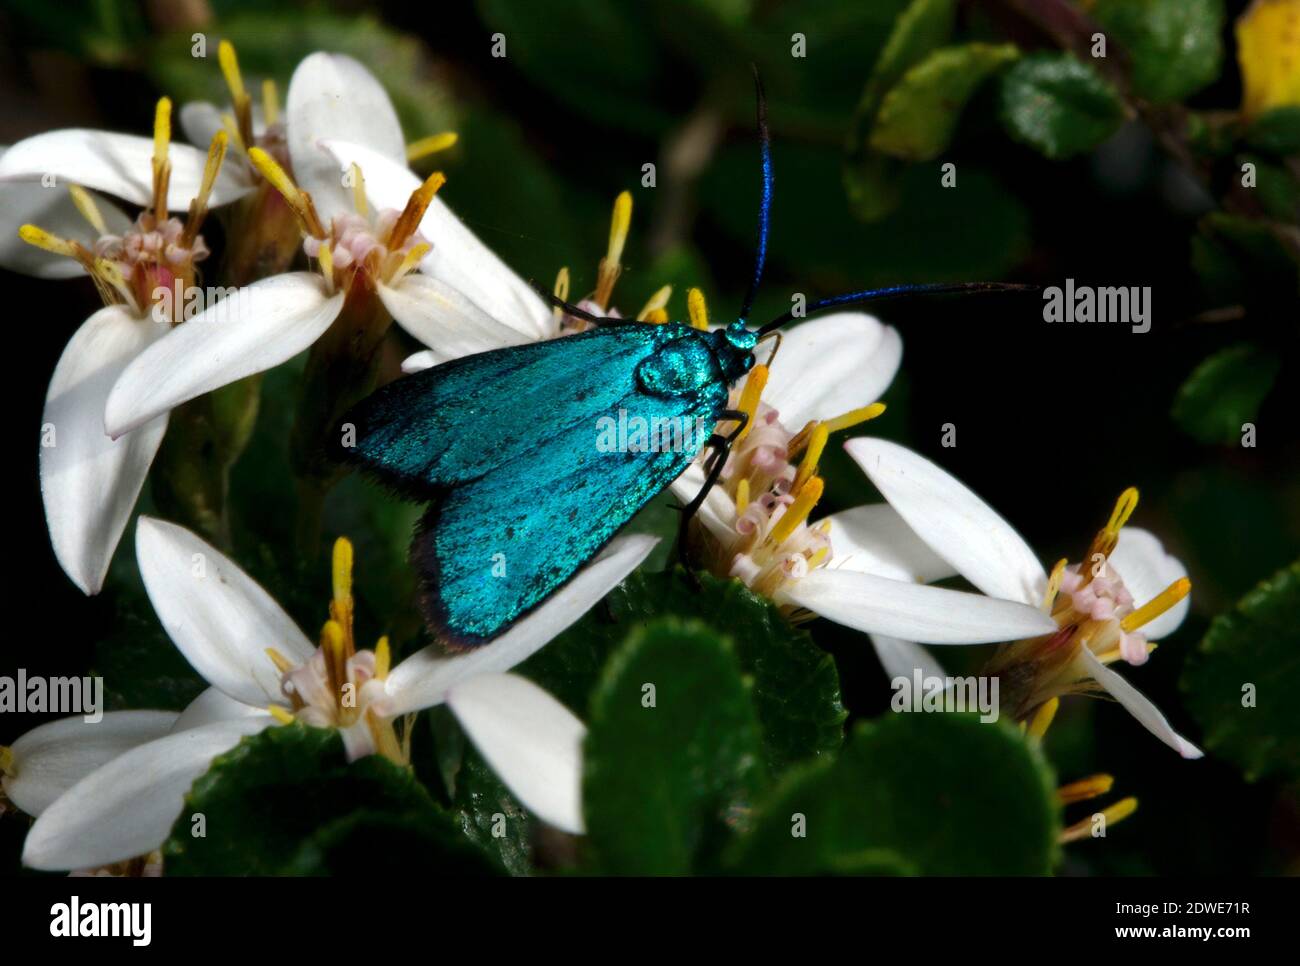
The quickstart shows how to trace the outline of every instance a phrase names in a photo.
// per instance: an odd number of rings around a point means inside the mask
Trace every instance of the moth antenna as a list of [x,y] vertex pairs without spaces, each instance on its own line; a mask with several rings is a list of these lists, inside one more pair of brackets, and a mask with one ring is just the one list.
[[625,325],[636,320],[597,316],[565,300],[560,298],[533,279],[529,279],[528,283],[550,306],[559,308],[568,314],[599,326],[614,325]]
[[[856,305],[880,300],[917,295],[930,295],[964,293],[969,294],[1038,291],[1040,286],[1015,283],[981,283],[948,283],[899,285],[848,293],[815,301],[806,307],[800,317],[806,317],[827,309]],[[762,325],[758,330],[760,336],[772,332],[795,318],[795,312],[791,310]]]
[[739,314],[739,319],[743,321],[747,319],[752,309],[764,270],[768,243],[771,205],[774,179],[766,98],[762,82],[756,65],[751,65],[754,77],[757,108],[757,123],[760,141],[762,184],[758,218],[758,234],[753,275]]

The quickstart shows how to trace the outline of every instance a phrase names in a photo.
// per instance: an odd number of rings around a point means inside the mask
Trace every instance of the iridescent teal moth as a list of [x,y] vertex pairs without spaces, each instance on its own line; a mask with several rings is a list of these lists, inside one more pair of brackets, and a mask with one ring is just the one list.
[[[762,174],[755,267],[739,317],[724,328],[704,332],[686,323],[654,324],[595,315],[543,291],[549,302],[596,327],[580,334],[462,357],[399,379],[375,392],[343,418],[355,428],[355,444],[343,454],[400,492],[429,503],[412,540],[411,559],[419,575],[421,611],[434,634],[446,643],[467,648],[490,640],[560,587],[641,509],[678,477],[707,446],[704,486],[682,513],[680,533],[718,479],[731,445],[745,427],[747,414],[727,408],[730,388],[754,366],[756,345],[794,317],[791,312],[752,330],[747,323],[765,264],[773,179],[765,101],[756,77]],[[727,425],[726,431],[678,434],[683,446],[600,446],[601,426],[632,416],[649,425],[683,427]],[[851,293],[810,303],[804,313],[912,293],[986,290],[1013,286],[967,284],[902,286]]]

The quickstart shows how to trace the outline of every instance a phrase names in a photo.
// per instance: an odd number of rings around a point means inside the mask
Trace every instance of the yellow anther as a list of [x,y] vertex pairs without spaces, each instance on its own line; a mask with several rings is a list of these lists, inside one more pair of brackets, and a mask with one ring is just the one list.
[[435,194],[447,182],[442,172],[434,172],[413,192],[391,231],[387,243],[389,248],[400,248],[418,229],[424,215]]
[[815,551],[809,558],[808,563],[809,569],[814,569],[822,565],[830,553],[830,547],[824,546]]
[[14,767],[14,756],[10,747],[6,746],[0,746],[0,773],[11,775],[15,774]]
[[286,674],[295,669],[295,664],[274,648],[269,647],[264,650],[266,654],[281,674]]
[[1106,532],[1113,535],[1117,535],[1130,518],[1138,503],[1139,496],[1138,489],[1129,486],[1118,498],[1106,528]]
[[183,235],[183,242],[188,246],[195,238],[206,214],[211,193],[225,158],[229,136],[225,130],[218,130],[214,135],[209,147],[199,191],[191,202]]
[[171,114],[172,104],[170,99],[164,96],[157,101],[154,125],[154,138],[153,167],[156,177],[158,172],[167,161],[169,145],[171,137]]
[[738,405],[738,409],[748,414],[748,420],[735,441],[738,444],[746,438],[755,423],[758,404],[769,377],[769,370],[766,365],[758,364],[751,371],[742,390]]
[[386,678],[391,667],[391,653],[388,636],[382,636],[378,641],[374,650],[375,656],[375,676],[379,679]]
[[247,153],[247,146],[239,129],[238,123],[232,115],[228,113],[223,113],[221,117],[223,129],[236,146],[239,151]]
[[96,231],[100,236],[108,234],[107,226],[92,196],[78,185],[72,184],[68,189],[74,204],[82,216]]
[[354,207],[357,213],[363,216],[367,215],[369,209],[365,189],[365,182],[363,173],[359,165],[354,162],[349,167],[353,195]]
[[[559,299],[567,302],[570,290],[570,275],[567,266],[560,268],[557,274],[553,289],[553,294]],[[555,311],[560,314],[563,310],[556,307]]]
[[431,250],[431,245],[427,243],[419,243],[411,247],[389,280],[390,283],[403,277],[416,268],[423,259]]
[[1027,734],[1032,738],[1041,739],[1050,727],[1059,708],[1059,698],[1053,697],[1038,707],[1027,727]]
[[808,442],[806,453],[801,461],[794,481],[790,491],[797,494],[816,470],[820,459],[828,440],[828,431],[825,423],[821,423],[814,428]]
[[826,518],[819,524],[814,529],[823,535],[828,537],[832,528],[832,522],[830,518]]
[[1121,626],[1125,632],[1131,632],[1141,627],[1167,611],[1184,599],[1190,593],[1191,581],[1185,577],[1177,580],[1155,597],[1122,619]]
[[805,521],[822,496],[824,485],[822,479],[814,476],[807,481],[796,497],[794,502],[788,506],[768,536],[767,542],[774,546],[779,546]]
[[703,292],[698,288],[693,287],[688,292],[687,300],[690,323],[695,328],[702,331],[707,331],[709,326],[707,306]]
[[876,402],[864,407],[853,410],[828,420],[822,423],[828,433],[833,433],[865,422],[876,418],[883,414],[887,408],[884,403]]
[[[1103,810],[1070,826],[1061,832],[1059,842],[1067,843],[1092,837],[1095,829],[1103,829],[1119,822],[1131,815],[1137,810],[1138,800],[1133,796],[1117,802]],[[1102,820],[1100,823],[1096,821],[1099,816]]]
[[749,504],[750,498],[750,487],[748,478],[742,478],[737,485],[735,497],[735,503],[737,514],[743,514]]
[[279,164],[261,148],[253,147],[248,152],[249,160],[270,185],[279,192],[296,215],[304,232],[316,238],[325,238],[325,233],[309,194],[300,190]]
[[279,116],[279,103],[277,87],[274,81],[268,78],[263,81],[261,86],[264,120],[264,124],[268,127],[276,123]]
[[607,308],[613,288],[622,270],[621,260],[630,226],[632,210],[632,198],[629,192],[624,191],[617,196],[613,208],[607,254],[599,262],[597,287],[592,300],[603,309]]
[[1071,804],[1092,799],[1108,793],[1112,788],[1114,781],[1113,777],[1107,774],[1098,774],[1060,787],[1057,792],[1058,800],[1063,804]]
[[232,97],[232,101],[238,106],[240,101],[249,99],[244,85],[237,58],[233,45],[227,40],[223,40],[219,43],[218,52],[218,57],[220,68]]
[[75,258],[79,256],[78,246],[73,242],[55,235],[31,224],[23,224],[18,231],[20,239],[33,246],[54,254]]
[[408,145],[406,149],[407,162],[413,162],[433,154],[449,149],[458,142],[458,133],[449,131],[424,137]]
[[282,724],[294,724],[296,720],[293,714],[282,706],[273,704],[267,706],[266,711],[273,717]]
[[1043,613],[1051,614],[1054,607],[1056,597],[1058,593],[1068,561],[1062,557],[1054,566],[1050,575],[1042,607]]
[[[646,303],[638,314],[637,319],[641,321],[647,321],[651,313],[662,312],[665,308],[672,294],[672,285],[664,285],[655,292]],[[667,318],[666,311],[663,318]]]
[[660,325],[667,324],[669,317],[665,308],[657,308],[648,312],[641,321],[651,324]]
[[352,579],[354,552],[351,542],[345,537],[339,537],[334,544],[332,558],[332,580],[333,600],[341,606],[352,607]]

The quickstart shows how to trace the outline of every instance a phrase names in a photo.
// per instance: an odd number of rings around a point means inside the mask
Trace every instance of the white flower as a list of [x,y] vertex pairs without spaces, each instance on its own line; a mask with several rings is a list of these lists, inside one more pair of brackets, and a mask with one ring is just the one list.
[[583,725],[540,687],[506,673],[567,628],[642,562],[657,541],[642,535],[618,538],[559,591],[492,642],[465,653],[447,656],[431,645],[389,669],[386,640],[373,651],[357,651],[351,639],[350,546],[335,552],[334,598],[318,650],[267,593],[231,561],[184,528],[143,516],[137,526],[137,557],[149,597],[174,644],[212,686],[175,720],[168,735],[144,742],[102,764],[45,805],[24,846],[24,863],[40,869],[93,868],[148,853],[159,846],[179,813],[184,793],[216,756],[276,721],[299,720],[340,729],[350,757],[376,752],[403,760],[406,750],[394,729],[395,719],[445,702],[510,790],[543,820],[570,833],[583,831],[579,791]]
[[[759,364],[733,393],[732,406],[753,414],[750,427],[733,448],[719,481],[701,506],[691,544],[696,558],[720,577],[736,577],[756,592],[773,599],[795,621],[818,615],[856,629],[941,644],[981,643],[1046,632],[1056,626],[1035,607],[981,595],[924,586],[925,582],[953,575],[952,567],[929,549],[894,510],[884,504],[855,507],[813,523],[807,522],[823,492],[817,466],[830,433],[878,416],[885,407],[874,402],[890,384],[901,359],[901,340],[894,329],[863,313],[838,313],[799,325],[785,335],[772,367]],[[671,486],[683,502],[694,498],[705,479],[698,463]]]
[[[914,533],[958,573],[991,597],[1039,608],[1052,619],[1048,631],[1008,645],[991,662],[986,673],[1000,675],[1003,704],[1020,720],[1060,695],[1104,689],[1158,738],[1187,758],[1200,758],[1203,752],[1174,731],[1156,707],[1107,665],[1123,659],[1134,666],[1145,662],[1151,646],[1147,643],[1173,632],[1187,614],[1190,585],[1185,567],[1150,532],[1124,526],[1137,503],[1137,490],[1125,490],[1107,524],[1082,556],[1083,568],[1060,560],[1048,575],[1024,540],[1001,516],[957,480],[924,457],[886,440],[857,438],[844,446]],[[903,640],[884,640],[882,658],[891,672],[909,675],[913,666],[932,667],[932,660],[911,642],[918,637],[898,633]]]

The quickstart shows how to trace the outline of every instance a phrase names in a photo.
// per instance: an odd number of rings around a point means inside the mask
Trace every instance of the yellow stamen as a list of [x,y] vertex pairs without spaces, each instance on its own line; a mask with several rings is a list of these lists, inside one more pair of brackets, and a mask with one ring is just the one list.
[[1059,698],[1053,697],[1038,707],[1027,727],[1027,734],[1032,738],[1041,739],[1050,727],[1059,708]]
[[249,98],[244,86],[235,51],[233,46],[227,39],[219,42],[218,53],[219,65],[233,100],[237,104],[240,100]]
[[751,371],[742,390],[737,409],[748,414],[748,420],[736,440],[736,445],[743,441],[753,427],[756,420],[756,414],[761,395],[767,383],[769,375],[769,368],[762,364],[757,364]]
[[688,292],[687,300],[690,323],[695,328],[702,331],[707,331],[709,326],[708,317],[708,312],[704,294],[699,288],[691,288]]
[[192,243],[206,215],[209,199],[226,154],[228,142],[228,133],[219,129],[214,135],[210,145],[199,190],[196,196],[191,202],[183,236],[186,245]]
[[[1138,800],[1134,797],[1128,797],[1104,809],[1100,814],[1103,818],[1106,828],[1121,821],[1134,813],[1138,806]],[[1092,837],[1094,815],[1070,826],[1061,832],[1059,842],[1067,843]]]
[[286,674],[294,669],[295,665],[286,657],[274,648],[268,647],[264,651],[281,674]]
[[357,213],[363,216],[368,214],[368,205],[365,190],[365,181],[360,166],[354,162],[350,167],[354,206]]
[[116,292],[121,298],[124,303],[134,304],[134,297],[126,278],[117,264],[105,258],[96,258],[91,265],[91,271],[97,282],[101,282]]
[[157,102],[155,115],[154,134],[153,168],[156,178],[158,170],[167,163],[169,145],[171,137],[171,112],[172,104],[169,98],[164,96]]
[[834,418],[827,420],[822,423],[828,433],[833,433],[862,423],[877,418],[885,412],[886,408],[885,404],[877,402],[864,407],[850,411]]
[[1136,508],[1139,498],[1139,491],[1133,487],[1128,487],[1118,498],[1109,521],[1106,527],[1106,532],[1116,536],[1127,522]]
[[[647,321],[651,313],[662,312],[665,308],[671,296],[672,290],[671,285],[664,285],[653,294],[643,307],[636,317],[640,321]],[[663,318],[667,318],[666,311]]]
[[281,723],[287,725],[295,723],[296,720],[293,714],[286,709],[279,705],[272,704],[267,706],[266,710],[272,716]]
[[261,148],[253,147],[248,153],[250,161],[263,177],[284,197],[285,201],[295,213],[304,232],[316,238],[322,239],[326,236],[309,194],[300,190],[279,164]]
[[238,123],[232,115],[228,113],[222,113],[221,118],[224,130],[240,152],[247,153],[247,146],[242,135],[239,130]]
[[828,441],[828,433],[825,423],[820,423],[813,431],[810,437],[806,453],[801,461],[794,481],[791,488],[792,493],[798,494],[802,487],[817,469],[818,463]]
[[29,244],[53,254],[75,258],[79,257],[78,246],[73,242],[62,238],[31,224],[23,224],[18,231],[20,239]]
[[[570,275],[567,266],[559,268],[553,290],[553,294],[559,299],[567,302],[570,290]],[[555,311],[558,313],[564,311],[556,307]]]
[[814,476],[808,480],[796,497],[777,522],[766,541],[774,546],[778,546],[786,540],[809,515],[822,496],[824,485],[822,479]]
[[641,321],[651,324],[660,325],[667,324],[669,317],[666,309],[658,308],[650,311]]
[[14,756],[11,749],[7,746],[0,746],[0,773],[8,775],[14,775]]
[[735,497],[735,502],[736,510],[738,515],[743,514],[749,503],[750,499],[750,486],[747,478],[742,478],[737,485]]
[[268,78],[262,82],[262,97],[264,117],[264,124],[268,127],[276,123],[279,116],[279,103],[277,87],[274,81]]
[[607,308],[613,287],[622,271],[621,260],[630,226],[632,210],[632,198],[629,192],[625,191],[619,194],[614,202],[607,253],[600,261],[598,269],[598,284],[592,300],[603,309]]
[[1067,559],[1061,558],[1054,566],[1051,572],[1042,607],[1044,613],[1051,614],[1063,577],[1064,571],[1068,563]]
[[819,567],[826,559],[829,555],[830,551],[829,547],[823,546],[811,555],[808,561],[809,570]]
[[390,248],[400,248],[416,232],[425,213],[435,194],[447,181],[442,172],[433,172],[411,195],[404,209],[391,230],[387,243]]
[[1071,804],[1096,798],[1109,792],[1113,785],[1114,781],[1113,777],[1107,774],[1098,774],[1060,787],[1057,792],[1058,800],[1063,804]]
[[388,636],[382,636],[378,641],[374,650],[375,656],[375,676],[379,679],[387,678],[391,665],[391,654]]
[[390,282],[403,277],[414,269],[431,250],[431,245],[427,243],[418,243],[410,248],[391,278]]
[[1185,577],[1177,580],[1151,600],[1122,619],[1121,626],[1124,631],[1130,632],[1150,622],[1173,607],[1187,596],[1191,588],[1191,581]]
[[332,559],[332,578],[333,600],[341,606],[350,607],[352,602],[352,576],[354,556],[353,546],[346,537],[339,537],[334,544]]
[[[345,630],[338,620],[332,619],[325,622],[322,629],[320,646],[324,654],[328,677],[331,689],[337,692],[347,680],[346,662],[348,657]],[[331,612],[335,606],[331,604]]]
[[408,145],[406,149],[407,162],[413,162],[433,154],[450,148],[458,142],[458,136],[456,132],[448,131],[424,137]]
[[108,230],[106,224],[92,196],[78,185],[72,184],[69,188],[69,192],[76,207],[85,220],[101,235],[108,235]]
[[333,271],[333,260],[332,249],[328,241],[323,241],[318,249],[317,258],[322,276],[326,281],[330,291],[333,291],[334,282]]

